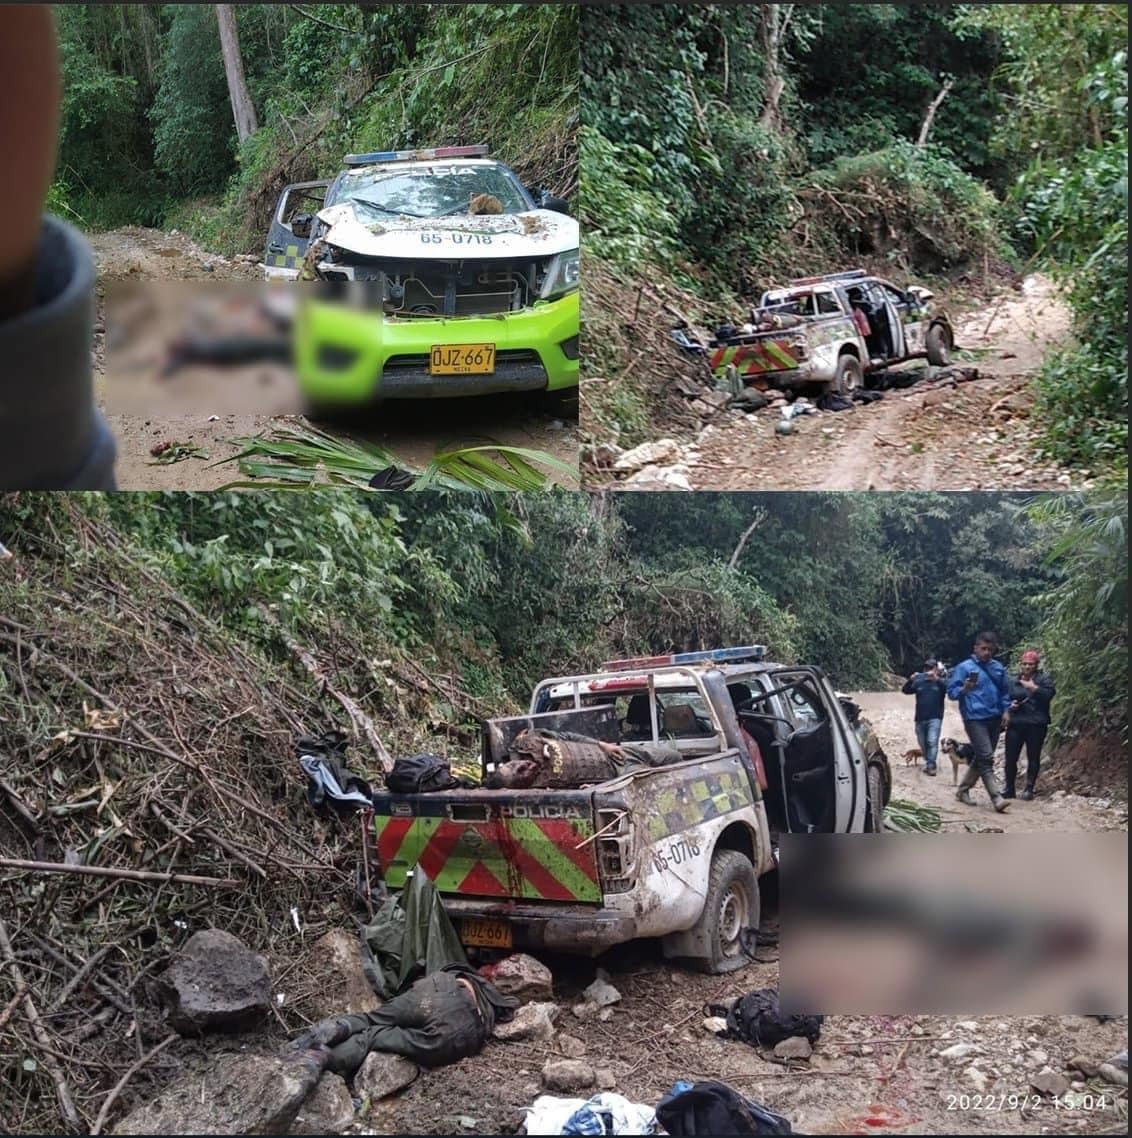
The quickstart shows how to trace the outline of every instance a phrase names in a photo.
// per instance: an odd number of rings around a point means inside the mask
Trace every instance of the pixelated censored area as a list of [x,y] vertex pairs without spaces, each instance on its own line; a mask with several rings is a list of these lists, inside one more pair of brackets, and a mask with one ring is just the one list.
[[1000,834],[784,835],[780,846],[781,908],[780,996],[784,1010],[814,1014],[1127,1014],[1127,834],[1059,834]]

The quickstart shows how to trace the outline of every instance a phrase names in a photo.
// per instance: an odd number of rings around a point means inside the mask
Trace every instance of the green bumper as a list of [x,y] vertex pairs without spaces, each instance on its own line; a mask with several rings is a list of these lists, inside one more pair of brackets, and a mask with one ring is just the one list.
[[[339,304],[308,300],[301,305],[295,322],[295,368],[302,391],[309,400],[319,405],[360,404],[376,399],[446,397],[529,390],[559,390],[579,385],[578,341],[580,318],[578,291],[557,300],[538,303],[529,309],[495,316],[440,318],[397,318]],[[486,375],[430,375],[429,358],[433,345],[492,343],[496,348],[496,371]]]

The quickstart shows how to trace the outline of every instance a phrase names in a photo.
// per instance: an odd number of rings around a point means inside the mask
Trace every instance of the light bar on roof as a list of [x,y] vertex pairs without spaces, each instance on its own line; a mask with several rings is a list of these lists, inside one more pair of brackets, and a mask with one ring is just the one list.
[[824,282],[842,280],[861,279],[868,275],[864,269],[855,269],[850,271],[793,279],[787,282],[787,286],[816,284]]
[[765,659],[767,650],[765,645],[747,645],[703,651],[672,654],[662,656],[629,658],[607,661],[602,664],[602,669],[608,671],[622,671],[640,668],[653,668],[686,664],[707,663],[759,662]]
[[357,166],[398,161],[427,161],[457,158],[486,157],[489,148],[485,145],[457,146],[418,150],[375,152],[345,155],[344,162],[345,166]]

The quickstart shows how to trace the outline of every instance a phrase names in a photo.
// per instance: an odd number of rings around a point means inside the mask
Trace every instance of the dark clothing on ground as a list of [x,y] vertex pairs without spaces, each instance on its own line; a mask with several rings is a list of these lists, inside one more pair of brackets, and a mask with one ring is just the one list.
[[1010,715],[1010,725],[1048,725],[1051,719],[1050,704],[1056,692],[1054,681],[1048,674],[1038,671],[1029,678],[1039,686],[1037,691],[1031,692],[1021,684],[1019,676],[1011,680],[1009,692],[1012,708]]
[[[331,1049],[325,1068],[350,1079],[372,1050],[397,1053],[425,1067],[443,1066],[480,1052],[498,1020],[510,1020],[519,1001],[501,993],[468,965],[451,964],[416,981],[408,990],[371,1013],[335,1017],[321,1022],[299,1037],[291,1046],[301,1048],[322,1043]],[[475,992],[474,1002],[460,978],[469,979]]]
[[904,694],[915,695],[915,723],[943,719],[947,686],[946,681],[939,679],[933,680],[923,673],[918,673],[907,681],[901,689]]
[[1040,769],[1041,750],[1048,730],[1048,724],[1025,723],[1017,724],[1012,720],[1006,732],[1005,743],[1005,781],[1007,794],[1015,793],[1018,762],[1024,747],[1027,756],[1026,785],[1032,790],[1035,785]]

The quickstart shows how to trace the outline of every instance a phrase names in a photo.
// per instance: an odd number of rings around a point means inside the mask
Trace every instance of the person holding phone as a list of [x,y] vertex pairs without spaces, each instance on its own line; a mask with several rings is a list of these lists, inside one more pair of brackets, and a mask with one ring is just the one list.
[[975,751],[975,755],[960,783],[956,795],[957,799],[967,805],[973,805],[969,791],[981,779],[996,811],[1001,813],[1010,807],[994,775],[993,757],[999,738],[1007,720],[1006,715],[1011,702],[1009,680],[1005,667],[994,658],[997,650],[997,639],[992,632],[981,632],[975,639],[971,656],[956,666],[947,687],[948,698],[957,701],[967,735]]
[[1023,800],[1032,800],[1040,766],[1041,750],[1051,721],[1050,704],[1056,692],[1054,680],[1040,669],[1040,654],[1033,649],[1023,652],[1020,661],[1020,674],[1011,680],[1009,693],[1011,702],[1004,718],[1006,725],[1005,752],[1005,782],[1004,797],[1014,798],[1018,763],[1023,746],[1027,756],[1026,780],[1021,796]]
[[0,5],[0,261],[0,490],[43,489],[114,490],[114,441],[95,404],[91,358],[95,273],[90,247],[76,230],[43,211],[54,172],[59,129],[61,85],[52,10],[49,5]]
[[931,776],[936,775],[938,748],[942,725],[947,687],[941,674],[938,662],[933,658],[925,662],[922,670],[911,675],[901,690],[904,694],[915,695],[915,734],[924,758],[924,774]]

